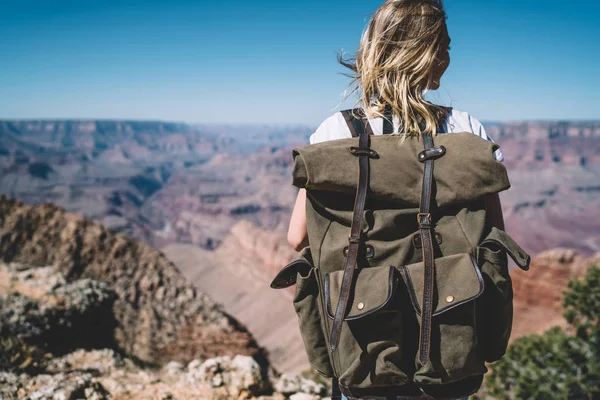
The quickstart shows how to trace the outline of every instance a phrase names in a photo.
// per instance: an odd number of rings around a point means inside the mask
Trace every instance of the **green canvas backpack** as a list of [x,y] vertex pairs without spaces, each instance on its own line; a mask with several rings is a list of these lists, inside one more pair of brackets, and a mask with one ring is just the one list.
[[530,257],[504,232],[486,223],[486,196],[510,188],[505,166],[492,156],[499,145],[468,132],[438,135],[425,134],[420,138],[406,138],[390,133],[389,123],[384,126],[384,135],[374,135],[362,109],[342,111],[354,137],[323,142],[293,149],[293,186],[306,189],[306,220],[309,245],[273,279],[270,287],[280,289],[296,284],[293,303],[299,319],[300,329],[310,364],[322,376],[331,378],[348,399],[432,398],[455,399],[477,392],[487,371],[485,363],[500,360],[507,347],[512,325],[512,286],[508,268],[507,254],[524,270],[529,269]]

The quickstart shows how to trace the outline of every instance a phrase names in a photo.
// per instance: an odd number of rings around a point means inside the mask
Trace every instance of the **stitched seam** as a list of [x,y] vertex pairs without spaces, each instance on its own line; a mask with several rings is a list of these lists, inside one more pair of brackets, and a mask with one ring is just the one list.
[[472,243],[469,239],[464,227],[459,219],[455,214],[454,217],[461,229],[466,240],[472,248],[476,246],[476,244]]
[[401,267],[403,275],[405,276],[405,279],[409,287],[409,294],[414,307],[418,314],[419,316],[421,313],[420,307],[417,300],[416,299],[416,295],[415,290],[410,277],[410,274],[407,267],[403,265]]
[[[317,275],[319,283],[323,283],[323,279],[321,266],[322,250],[324,241],[330,229],[331,225],[333,221],[330,220],[321,239],[319,246],[318,271]],[[328,318],[325,317],[324,312],[320,312],[320,317],[322,326],[324,329],[324,334],[326,342],[327,347],[329,350],[329,335],[330,327],[328,323]],[[339,376],[339,372],[338,365],[336,365],[336,358],[335,354],[330,354],[330,362],[334,376]],[[325,311],[325,306],[323,296],[324,288],[324,285],[319,287],[319,302],[321,306],[321,310]]]

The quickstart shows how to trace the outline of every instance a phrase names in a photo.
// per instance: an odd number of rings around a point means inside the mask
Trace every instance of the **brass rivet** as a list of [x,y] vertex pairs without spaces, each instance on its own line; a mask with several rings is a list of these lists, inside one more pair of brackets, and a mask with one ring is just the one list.
[[361,310],[364,308],[364,303],[360,302],[361,303],[358,303],[357,307],[360,311]]
[[447,302],[450,303],[454,301],[454,297],[452,296],[447,296],[446,299]]

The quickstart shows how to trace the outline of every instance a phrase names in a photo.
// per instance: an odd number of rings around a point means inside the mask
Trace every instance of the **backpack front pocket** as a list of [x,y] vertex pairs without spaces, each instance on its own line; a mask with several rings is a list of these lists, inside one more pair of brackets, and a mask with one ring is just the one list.
[[309,246],[300,251],[298,257],[283,268],[271,282],[271,287],[279,289],[288,287],[295,283],[296,287],[293,299],[293,305],[299,320],[299,327],[304,346],[311,366],[320,374],[326,377],[332,377],[333,373],[327,348],[326,339],[322,328],[319,301],[320,303],[320,292],[316,275],[317,271],[313,265]]
[[[357,388],[396,385],[404,385],[407,381],[406,368],[410,368],[407,357],[403,354],[403,343],[404,327],[403,314],[398,305],[398,273],[392,265],[387,267],[367,267],[356,270],[346,315],[343,322],[338,346],[332,354],[341,385]],[[340,270],[326,274],[324,279],[325,301],[325,313],[332,322],[340,295],[340,290],[344,271]]]
[[[484,281],[475,258],[467,253],[463,253],[435,259],[435,274],[432,324],[431,328],[429,361],[423,366],[415,356],[415,363],[418,369],[413,377],[415,382],[425,385],[450,383],[471,376],[484,374],[487,370],[478,351],[478,339],[476,321],[476,299],[484,293]],[[423,280],[424,267],[422,262],[400,267],[419,323],[422,306]]]

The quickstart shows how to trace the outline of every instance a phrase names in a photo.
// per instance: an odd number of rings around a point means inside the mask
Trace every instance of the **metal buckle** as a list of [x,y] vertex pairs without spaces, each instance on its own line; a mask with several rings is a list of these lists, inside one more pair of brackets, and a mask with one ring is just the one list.
[[426,217],[429,224],[431,223],[431,214],[429,213],[423,213],[419,212],[417,215],[417,222],[420,226],[421,224],[421,217]]
[[355,237],[349,236],[348,239],[349,243],[360,243],[360,237]]

